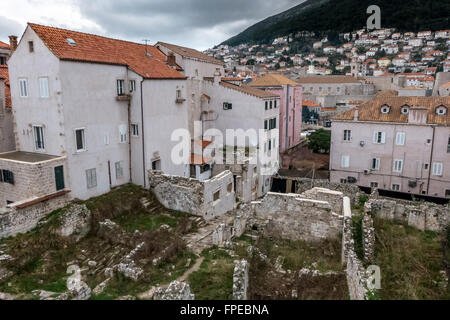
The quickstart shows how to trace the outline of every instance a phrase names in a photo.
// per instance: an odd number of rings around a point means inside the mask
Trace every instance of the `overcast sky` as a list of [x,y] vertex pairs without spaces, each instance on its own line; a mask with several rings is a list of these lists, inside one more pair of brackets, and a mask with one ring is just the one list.
[[21,37],[27,22],[31,22],[65,28],[133,41],[140,42],[144,39],[149,39],[152,43],[163,41],[186,46],[202,50],[209,48],[236,34],[260,20],[290,8],[305,0],[127,0],[1,0],[0,7],[0,41],[8,42],[8,35],[14,34]]

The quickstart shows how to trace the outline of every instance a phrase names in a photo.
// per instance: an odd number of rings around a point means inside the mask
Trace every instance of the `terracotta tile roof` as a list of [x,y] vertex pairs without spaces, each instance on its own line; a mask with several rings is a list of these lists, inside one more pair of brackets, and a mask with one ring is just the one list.
[[[401,107],[405,105],[412,107],[423,107],[427,109],[427,124],[441,124],[450,125],[450,97],[421,97],[391,96],[389,97],[377,97],[369,101],[363,103],[358,106],[358,117],[359,121],[368,121],[389,122],[408,123],[408,115],[402,114],[401,111]],[[353,120],[355,109],[351,109],[335,117],[334,120]],[[437,115],[435,111],[438,106],[443,105],[447,107],[448,111],[445,115]],[[390,107],[390,112],[386,114],[381,114],[381,106],[385,104]]]
[[382,90],[378,92],[377,92],[376,96],[378,97],[387,96],[398,96],[398,91],[394,90]]
[[213,158],[203,157],[200,155],[196,155],[192,153],[190,157],[190,163],[193,164],[197,165],[201,165],[212,162]]
[[[155,47],[126,41],[108,38],[96,35],[79,32],[29,23],[28,26],[32,28],[53,54],[62,60],[68,60],[86,62],[102,63],[127,66],[134,71],[143,77],[149,79],[186,79],[184,75],[167,65],[165,55]],[[70,45],[66,39],[73,39],[77,45]],[[146,55],[147,51],[151,56]]]
[[10,48],[9,44],[5,43],[1,41],[0,42],[0,47],[3,48],[8,48],[9,49]]
[[314,103],[313,101],[307,100],[303,100],[302,102],[302,106],[313,107],[318,107],[322,105],[319,103]]
[[360,83],[360,81],[353,77],[349,76],[310,76],[306,77],[301,77],[297,79],[297,82],[302,83],[325,83],[323,84],[332,83]]
[[0,78],[4,79],[5,87],[5,106],[9,108],[12,106],[11,100],[10,87],[9,78],[9,74],[7,65],[0,65]]
[[298,85],[300,84],[280,74],[278,74],[268,73],[261,77],[257,78],[250,83],[249,85],[253,87],[270,87],[274,86],[291,85]]
[[237,77],[231,78],[233,77],[229,77],[227,78],[225,77],[220,80],[225,81],[242,81],[245,79]]
[[245,85],[239,86],[226,82],[220,82],[220,86],[221,85],[230,89],[242,92],[243,93],[254,96],[260,98],[272,98],[279,97],[278,95],[259,89],[255,88]]
[[206,62],[216,64],[223,66],[224,62],[216,59],[208,55],[194,49],[180,46],[172,44],[162,42],[158,42],[154,45],[157,47],[159,45],[163,46],[176,53],[186,58],[189,58]]

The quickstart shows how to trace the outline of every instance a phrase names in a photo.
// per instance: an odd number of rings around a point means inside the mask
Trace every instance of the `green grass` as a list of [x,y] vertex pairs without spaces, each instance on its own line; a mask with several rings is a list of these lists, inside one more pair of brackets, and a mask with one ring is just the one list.
[[214,246],[213,248],[204,250],[201,255],[205,257],[198,271],[192,273],[189,277],[188,281],[192,291],[195,295],[195,300],[227,300],[232,299],[233,273],[234,267],[234,260],[228,253]]
[[165,224],[171,227],[175,227],[177,223],[176,219],[170,216],[162,215],[151,215],[147,213],[141,213],[129,216],[122,216],[116,219],[115,218],[115,222],[122,226],[127,232],[132,232],[136,230],[143,231],[150,231],[158,229],[161,225]]
[[378,292],[381,299],[450,299],[449,292],[441,288],[439,284],[441,280],[439,272],[445,269],[443,262],[443,253],[441,245],[441,235],[437,233],[428,231],[423,232],[417,229],[386,220],[376,219],[374,221],[376,239],[374,264],[378,265],[381,270],[381,288]]

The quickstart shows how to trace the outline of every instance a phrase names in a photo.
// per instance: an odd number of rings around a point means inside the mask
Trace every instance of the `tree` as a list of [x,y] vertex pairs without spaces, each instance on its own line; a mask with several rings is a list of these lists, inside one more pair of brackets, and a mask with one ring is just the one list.
[[313,152],[320,153],[329,153],[330,149],[331,133],[331,131],[322,129],[320,129],[310,134],[312,135],[309,136],[309,141],[308,148],[313,150]]

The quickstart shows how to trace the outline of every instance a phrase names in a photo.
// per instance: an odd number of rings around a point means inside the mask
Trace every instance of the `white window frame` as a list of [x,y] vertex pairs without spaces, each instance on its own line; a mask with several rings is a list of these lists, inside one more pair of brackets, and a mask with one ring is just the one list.
[[29,96],[28,93],[28,83],[26,78],[19,78],[19,85],[20,97],[23,98],[27,98]]
[[344,132],[344,139],[342,140],[347,141],[351,141],[351,130],[347,129],[345,129]]
[[125,80],[123,79],[117,79],[116,82],[116,91],[118,96],[122,96],[126,94],[125,89]]
[[384,132],[379,131],[375,131],[373,137],[373,143],[376,144],[385,144],[386,140],[386,133]]
[[[84,127],[82,128],[76,128],[74,129],[75,143],[75,148],[76,152],[84,152],[87,150],[86,147],[86,131]],[[83,148],[79,149],[78,150],[77,135],[77,131],[82,131],[82,142]]]
[[435,176],[442,176],[443,172],[443,163],[441,162],[433,162],[432,165],[432,175]]
[[[379,171],[381,166],[381,162],[380,158],[372,158],[370,160],[370,170],[372,170]],[[373,160],[375,159],[375,168],[373,165]]]
[[[401,185],[399,184],[392,184],[391,186],[391,190],[394,191],[400,191],[401,189]],[[399,188],[394,188],[394,186],[396,186]]]
[[[45,151],[44,131],[43,126],[42,125],[33,125],[33,131],[34,143],[35,151]],[[38,145],[38,136],[40,136],[40,140],[42,145],[40,148]]]
[[136,137],[140,136],[139,135],[139,127],[137,123],[132,123],[131,126],[131,136]]
[[374,181],[370,182],[370,187],[373,188],[378,188],[379,187],[379,183]]
[[49,81],[48,77],[39,77],[39,88],[40,98],[49,98]]
[[93,168],[85,170],[86,176],[86,178],[87,188],[90,189],[97,187],[97,183],[96,168]]
[[394,172],[401,173],[403,170],[403,160],[401,159],[394,159],[393,162],[393,167],[392,171]]
[[127,143],[128,139],[127,126],[124,124],[120,124],[118,130],[119,128],[119,143]]
[[396,145],[402,146],[405,145],[405,136],[406,136],[405,132],[397,132],[396,137]]
[[341,158],[341,168],[349,168],[350,166],[350,156],[348,155],[342,155]]
[[136,82],[133,78],[132,80],[129,80],[129,91],[130,93],[135,91],[136,89]]
[[116,180],[118,180],[124,178],[123,161],[118,161],[116,162],[115,163],[115,168]]

